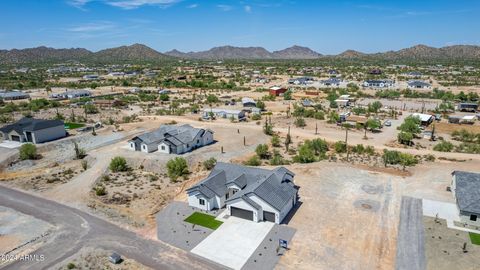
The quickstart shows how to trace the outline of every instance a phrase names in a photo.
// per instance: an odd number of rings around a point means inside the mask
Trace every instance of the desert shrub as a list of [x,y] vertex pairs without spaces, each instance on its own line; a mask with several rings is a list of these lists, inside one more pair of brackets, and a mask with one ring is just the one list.
[[256,121],[261,119],[261,114],[256,113],[252,115],[251,118],[253,121]]
[[267,144],[260,144],[256,147],[255,151],[257,155],[260,159],[268,159],[270,156],[269,149]]
[[35,145],[31,143],[26,143],[21,146],[19,150],[19,156],[21,160],[32,160],[37,158],[37,149]]
[[384,162],[385,168],[388,164],[392,165],[399,164],[400,162],[401,157],[400,156],[401,152],[394,150],[390,151],[385,149],[383,153],[382,158]]
[[273,135],[271,139],[271,143],[273,147],[280,147],[281,143],[280,141],[280,137],[277,135]]
[[335,152],[340,153],[345,153],[347,150],[347,146],[345,142],[343,141],[337,141],[334,145]]
[[399,133],[397,137],[399,143],[402,144],[407,145],[411,145],[413,140],[413,134],[409,132],[403,132],[403,131]]
[[213,169],[217,162],[218,161],[214,158],[212,157],[204,161],[203,162],[202,164],[203,166],[206,170],[210,170]]
[[182,157],[175,157],[177,158],[170,159],[167,163],[167,174],[172,181],[175,182],[179,177],[188,175],[189,173],[188,165],[186,159]]
[[310,163],[314,162],[318,159],[317,158],[313,149],[311,146],[311,142],[307,140],[298,148],[298,152],[296,156],[292,157],[294,161],[300,163]]
[[454,145],[450,142],[446,141],[441,141],[440,143],[436,144],[433,148],[433,150],[443,152],[450,152],[454,149]]
[[272,157],[269,162],[270,162],[270,165],[276,166],[281,165],[285,165],[289,163],[287,160],[285,160],[278,150],[274,150],[273,153]]
[[116,156],[118,157],[114,157],[111,161],[109,167],[112,172],[123,172],[128,170],[128,166],[125,158],[124,157]]
[[81,163],[82,168],[84,171],[88,169],[88,162],[86,160],[82,160]]
[[76,267],[77,266],[73,263],[71,262],[67,264],[67,268],[70,269],[75,269]]
[[253,156],[247,160],[243,162],[244,165],[251,166],[260,166],[261,164],[261,162],[257,155]]
[[106,195],[106,190],[105,186],[101,185],[97,185],[94,189],[95,190],[95,194],[98,196],[102,196]]
[[296,127],[305,127],[306,125],[306,123],[304,119],[305,118],[299,117],[295,119],[294,123]]

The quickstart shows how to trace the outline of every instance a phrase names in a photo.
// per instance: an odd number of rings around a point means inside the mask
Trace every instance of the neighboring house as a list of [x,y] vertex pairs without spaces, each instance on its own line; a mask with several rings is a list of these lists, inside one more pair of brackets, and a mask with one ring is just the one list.
[[300,85],[305,85],[309,84],[315,80],[311,77],[300,77],[298,78],[289,79],[288,82],[289,84]]
[[121,107],[125,105],[125,103],[121,100],[114,100],[102,99],[98,99],[93,101],[93,104],[99,107],[106,108]]
[[170,94],[173,92],[170,90],[166,89],[162,89],[158,91],[158,94]]
[[3,140],[7,140],[21,142],[30,142],[35,144],[55,140],[66,136],[67,134],[64,126],[64,122],[60,120],[48,120],[29,118],[25,117],[14,123],[0,128],[0,133]]
[[408,88],[411,89],[429,89],[431,88],[431,84],[428,83],[423,81],[417,80],[410,80],[412,81],[408,81]]
[[383,79],[385,80],[368,80],[363,83],[364,88],[365,87],[376,88],[389,88],[394,86],[395,82],[395,81],[387,79]]
[[129,149],[148,153],[156,151],[169,154],[182,154],[203,146],[213,143],[213,131],[208,129],[194,128],[191,125],[186,124],[181,126],[171,125],[163,125],[158,129],[154,131],[137,136],[128,141]]
[[91,92],[87,90],[83,89],[80,89],[76,90],[70,90],[60,93],[55,93],[50,96],[51,98],[58,99],[74,99],[84,97],[89,97],[91,96]]
[[342,80],[338,78],[328,78],[330,79],[322,80],[321,79],[320,84],[324,86],[331,87],[337,87],[341,85]]
[[270,95],[279,96],[283,95],[287,90],[288,89],[276,86],[272,86],[274,87],[270,87],[269,90]]
[[98,75],[94,74],[89,74],[91,75],[85,75],[83,76],[83,80],[98,80],[100,77]]
[[258,222],[265,220],[280,224],[297,202],[297,194],[298,190],[293,181],[294,173],[284,167],[280,167],[270,170],[227,163],[218,162],[206,179],[186,190],[188,197],[189,205],[204,210],[208,211],[225,207],[228,215],[234,216]]
[[13,100],[26,99],[30,98],[29,94],[19,91],[0,91],[0,99],[7,100]]
[[431,124],[435,118],[433,115],[418,113],[414,113],[413,112],[412,117],[418,117],[420,119],[422,127],[423,126],[427,126]]
[[202,119],[210,119],[212,114],[213,114],[214,117],[231,119],[232,118],[238,121],[242,121],[246,119],[246,116],[244,111],[238,110],[233,110],[217,108],[205,108],[207,109],[203,109]]
[[461,221],[468,224],[476,226],[480,226],[480,173],[476,173],[461,171],[454,171],[452,174],[452,179],[451,190],[456,202],[459,212]]
[[256,101],[251,98],[247,97],[243,97],[242,100],[243,107],[256,107]]
[[474,112],[478,110],[479,105],[476,103],[460,103],[457,105],[457,109],[460,111],[467,111]]

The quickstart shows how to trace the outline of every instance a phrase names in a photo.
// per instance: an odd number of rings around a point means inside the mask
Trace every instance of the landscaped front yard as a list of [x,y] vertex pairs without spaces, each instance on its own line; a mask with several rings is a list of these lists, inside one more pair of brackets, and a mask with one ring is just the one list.
[[223,222],[216,220],[214,216],[198,212],[194,212],[194,213],[185,219],[184,221],[187,222],[215,230],[223,224]]
[[479,245],[480,245],[480,234],[470,233],[469,232],[470,239],[472,243],[472,244]]

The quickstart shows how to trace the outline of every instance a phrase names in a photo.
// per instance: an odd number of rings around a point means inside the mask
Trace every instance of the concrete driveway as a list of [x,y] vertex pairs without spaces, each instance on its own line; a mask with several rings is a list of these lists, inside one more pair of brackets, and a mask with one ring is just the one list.
[[436,217],[437,213],[438,214],[438,218],[460,222],[459,212],[457,207],[456,204],[452,203],[436,201],[425,199],[423,199],[423,215],[431,217]]
[[18,148],[23,144],[20,142],[13,141],[7,140],[5,140],[0,143],[0,147],[2,147],[10,149]]
[[274,226],[274,223],[268,222],[260,222],[258,223],[235,217],[230,216],[220,227],[194,248],[190,251],[193,253],[233,269],[241,269],[266,236]]

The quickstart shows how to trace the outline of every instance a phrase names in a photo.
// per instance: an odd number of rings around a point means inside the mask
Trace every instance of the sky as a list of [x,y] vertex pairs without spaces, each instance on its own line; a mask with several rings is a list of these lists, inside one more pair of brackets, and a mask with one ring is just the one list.
[[112,47],[141,43],[162,52],[174,49],[182,51],[197,51],[225,45],[242,46],[261,46],[271,51],[278,50],[294,45],[306,46],[323,54],[336,54],[349,49],[368,53],[402,49],[418,44],[440,47],[458,44],[480,45],[480,0],[400,0],[394,1],[362,0],[358,1],[324,0],[222,0],[14,0],[1,0],[0,5],[1,14],[0,49],[18,49],[45,46],[56,48],[84,48],[94,51]]

